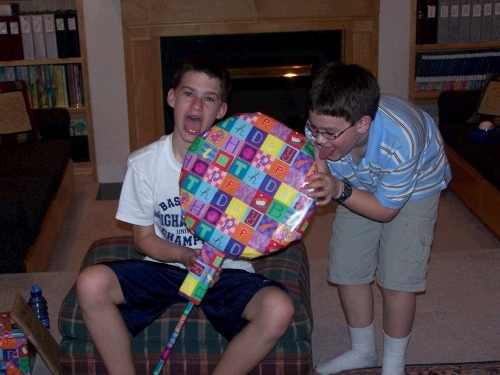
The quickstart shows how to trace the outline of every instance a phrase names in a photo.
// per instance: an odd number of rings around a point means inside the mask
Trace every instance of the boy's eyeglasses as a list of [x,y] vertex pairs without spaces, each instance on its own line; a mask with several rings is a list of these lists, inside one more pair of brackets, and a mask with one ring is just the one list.
[[306,121],[305,125],[306,127],[311,133],[315,138],[319,135],[321,134],[325,139],[330,140],[335,140],[341,136],[347,130],[355,125],[355,123],[352,124],[348,127],[337,134],[332,133],[327,131],[320,131],[317,127],[313,125],[308,121]]

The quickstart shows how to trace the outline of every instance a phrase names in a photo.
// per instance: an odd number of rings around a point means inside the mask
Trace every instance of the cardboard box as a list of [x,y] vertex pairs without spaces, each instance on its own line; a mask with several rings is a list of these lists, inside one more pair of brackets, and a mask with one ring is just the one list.
[[31,375],[34,361],[35,351],[25,335],[15,323],[11,316],[11,312],[0,312],[0,375]]

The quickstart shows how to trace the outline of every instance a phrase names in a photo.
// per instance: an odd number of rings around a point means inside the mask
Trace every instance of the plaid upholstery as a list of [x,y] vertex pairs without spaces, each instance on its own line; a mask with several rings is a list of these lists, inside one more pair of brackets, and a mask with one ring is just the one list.
[[[281,375],[312,374],[312,352],[311,347],[312,313],[310,299],[309,266],[305,247],[302,241],[291,245],[285,250],[268,257],[263,257],[253,261],[256,272],[283,283],[288,289],[295,305],[295,315],[292,323],[273,351],[251,374]],[[227,344],[226,340],[214,330],[200,309],[195,307],[189,316],[163,369],[163,374],[181,375],[180,374],[198,375],[208,374],[212,372]],[[59,329],[63,337],[60,346],[63,374],[107,374],[103,364],[86,331],[76,297],[74,285],[64,300],[59,313]],[[137,374],[152,374],[161,354],[183,311],[185,304],[176,304],[170,308],[152,324],[132,339],[132,348]],[[93,264],[115,259],[141,258],[134,248],[132,237],[111,237],[96,241],[92,245],[83,261],[82,269]]]

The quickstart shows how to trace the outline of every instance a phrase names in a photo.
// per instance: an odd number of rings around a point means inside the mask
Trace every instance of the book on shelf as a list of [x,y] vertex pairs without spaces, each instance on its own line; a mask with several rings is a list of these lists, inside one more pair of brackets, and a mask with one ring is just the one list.
[[47,59],[45,44],[45,40],[43,22],[43,18],[41,14],[31,14],[32,26],[32,30],[33,38],[35,53],[35,59]]
[[450,0],[438,0],[438,9],[437,40],[437,44],[447,44],[448,42],[449,29],[450,9]]
[[476,50],[426,53],[422,52],[417,54],[417,69],[414,87],[414,91],[418,92],[425,91],[458,90],[468,90],[481,88],[488,73],[500,73],[500,49],[489,49],[480,51]]
[[70,135],[74,136],[78,136],[87,135],[87,130],[86,117],[84,116],[78,116],[76,115],[71,117],[70,128]]
[[500,0],[493,0],[493,8],[492,23],[491,40],[494,41],[500,41]]
[[20,23],[19,15],[10,16],[9,25],[10,36],[11,52],[11,56],[12,60],[23,60],[24,58],[21,30]]
[[483,20],[483,0],[471,0],[471,7],[470,30],[470,39],[469,41],[473,43],[477,43],[481,42],[482,18]]
[[459,43],[460,25],[460,0],[450,0],[450,15],[449,22],[448,43]]
[[19,17],[20,21],[23,50],[24,60],[34,60],[35,58],[34,40],[33,39],[31,15],[20,15]]
[[491,40],[493,16],[493,0],[483,0],[483,10],[482,14],[481,33],[481,42],[490,42]]
[[437,18],[437,0],[417,0],[417,9],[416,32],[416,44],[435,44],[437,41],[438,19]]
[[67,25],[67,29],[68,51],[69,57],[79,57],[80,53],[79,34],[78,29],[77,14],[75,10],[66,10]]
[[460,3],[459,31],[459,43],[465,43],[470,41],[470,36],[471,14],[471,0],[461,0]]
[[55,11],[56,33],[56,39],[58,51],[58,58],[68,58],[69,56],[68,48],[67,25],[66,11]]
[[71,9],[67,10],[59,10],[55,12],[45,11],[34,13],[29,12],[12,15],[1,15],[1,10],[6,9],[5,13],[10,13],[10,3],[8,8],[0,8],[0,61],[68,58],[73,57],[80,57],[80,46],[79,39],[78,22],[76,10]]
[[81,64],[46,64],[44,65],[12,66],[0,67],[0,81],[24,80],[27,84],[31,108],[62,107],[79,108],[85,105],[82,76]]
[[438,0],[436,5],[436,1],[432,0],[417,0],[416,25],[416,45],[427,44],[480,43],[500,40],[500,0]]
[[0,61],[8,61],[22,59],[22,50],[21,55],[19,59],[19,49],[17,46],[17,41],[20,37],[19,32],[19,21],[18,17],[19,11],[19,6],[16,2],[11,4],[0,4]]
[[58,58],[58,53],[56,31],[55,18],[53,13],[45,13],[42,15],[43,19],[44,33],[47,58],[52,59]]
[[11,53],[10,40],[9,29],[8,24],[10,16],[0,16],[0,61],[11,61]]

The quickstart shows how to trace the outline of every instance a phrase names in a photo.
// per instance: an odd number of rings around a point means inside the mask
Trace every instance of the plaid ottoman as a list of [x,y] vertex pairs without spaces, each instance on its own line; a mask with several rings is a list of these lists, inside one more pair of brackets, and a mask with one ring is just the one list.
[[[308,257],[303,242],[298,242],[291,245],[286,249],[272,256],[259,258],[253,261],[256,272],[283,283],[287,287],[295,305],[295,314],[290,327],[274,349],[251,374],[279,375],[304,375],[312,373],[312,351],[311,346],[312,314],[310,296],[310,285]],[[201,310],[195,306],[189,316],[163,368],[163,374],[207,375],[212,372],[227,344],[226,340],[213,329]],[[86,330],[77,301],[74,285],[64,300],[60,309],[58,323],[62,338],[60,347],[63,374],[107,374],[105,368]],[[137,374],[151,375],[185,307],[185,303],[174,305],[152,324],[132,339],[132,348]],[[92,244],[83,262],[81,269],[93,264],[116,259],[140,258],[134,247],[132,237],[111,237],[99,240]]]

